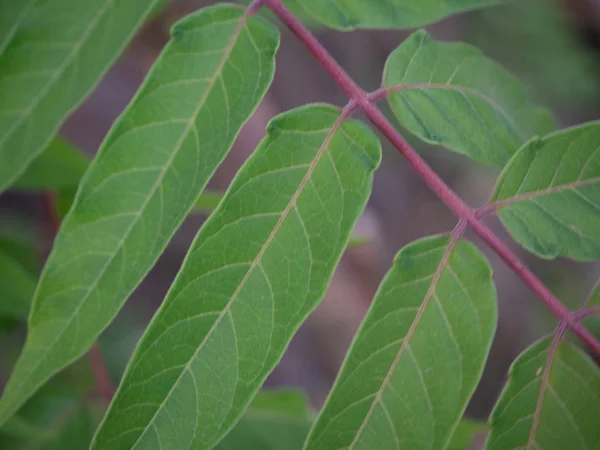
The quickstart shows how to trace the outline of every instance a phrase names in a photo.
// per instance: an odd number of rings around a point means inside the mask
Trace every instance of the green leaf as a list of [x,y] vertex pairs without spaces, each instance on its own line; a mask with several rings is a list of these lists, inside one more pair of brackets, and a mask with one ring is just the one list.
[[431,144],[440,145],[468,156],[478,162],[500,166],[504,166],[521,145],[534,135],[546,133],[554,129],[553,121],[546,111],[532,105],[528,100],[525,87],[520,81],[474,47],[461,43],[442,43],[434,41],[424,29],[414,33],[391,54],[386,64],[383,83],[383,87],[392,90],[389,99],[392,109],[402,125],[417,137]]
[[209,214],[216,209],[223,197],[223,194],[216,192],[212,192],[204,191],[195,204],[193,210],[194,212],[199,213]]
[[390,29],[413,28],[434,22],[454,14],[461,12],[498,4],[505,0],[368,0],[336,0],[332,1],[314,0],[303,0],[303,8],[327,26],[346,31],[362,28],[385,28]]
[[29,13],[36,0],[0,0],[0,57],[17,31]]
[[89,158],[79,150],[61,138],[55,138],[39,157],[34,160],[20,177],[11,187],[11,189],[28,191],[72,189],[76,188],[84,174],[89,164]]
[[280,115],[269,123],[266,137],[237,175],[224,198],[198,234],[173,285],[137,347],[103,424],[95,437],[93,449],[156,448],[182,450],[212,448],[236,422],[266,377],[278,362],[295,331],[322,298],[351,233],[370,193],[373,173],[379,163],[381,150],[378,141],[368,129],[357,122],[345,121],[336,108],[314,105]]
[[291,391],[260,391],[254,399],[240,420],[235,426],[216,447],[217,450],[301,450],[303,444],[311,424],[312,416],[305,397],[300,392]]
[[448,236],[434,236],[413,242],[400,251],[380,287],[351,347],[333,388],[307,440],[306,449],[431,449],[445,449],[481,376],[495,330],[497,317],[495,291],[491,278],[492,271],[484,256],[470,243],[460,240],[454,241]]
[[470,448],[472,445],[476,434],[488,430],[488,424],[468,419],[462,419],[455,430],[447,450],[462,450]]
[[583,39],[569,14],[565,14],[564,5],[561,0],[529,0],[508,2],[504,7],[486,9],[468,21],[467,30],[473,43],[495,58],[506,64],[523,78],[531,91],[539,98],[543,98],[545,102],[559,102],[562,108],[581,109],[583,105],[590,106],[597,104],[600,94],[600,84],[597,51]]
[[88,448],[92,435],[92,425],[87,408],[70,389],[47,386],[30,399],[19,412],[19,416],[13,416],[0,430],[0,447],[4,450],[83,450]]
[[32,274],[25,269],[19,262],[0,250],[0,316],[9,317],[15,319],[26,319],[28,315],[35,288],[36,281]]
[[38,225],[24,217],[16,215],[0,215],[0,251],[12,258],[28,271],[37,277],[41,266],[38,241],[40,232]]
[[[0,154],[0,193],[4,190],[22,174],[30,163],[44,150],[65,118],[91,91],[105,72],[119,55],[153,8],[157,0],[102,0],[92,1],[70,0],[53,0],[49,1],[37,1],[27,15],[0,58]],[[23,0],[7,0],[18,4]]]
[[62,226],[36,291],[26,344],[0,402],[0,424],[4,422],[37,388],[56,372],[86,352],[96,338],[114,317],[128,296],[153,265],[175,231],[189,212],[209,178],[227,153],[240,129],[259,103],[271,81],[274,69],[274,55],[278,46],[278,32],[259,17],[247,17],[243,8],[222,5],[194,13],[175,25],[172,38],[131,104],[113,127],[80,185],[75,202]]
[[555,350],[552,349],[552,339],[544,339],[530,347],[518,357],[510,369],[509,380],[491,416],[491,431],[489,435],[486,448],[490,450],[500,450],[518,448],[553,450],[574,449],[600,449],[600,434],[597,427],[600,422],[600,373],[597,366],[580,350],[567,343],[559,343]]
[[0,435],[9,437],[14,439],[29,440],[34,440],[36,441],[53,439],[56,437],[54,431],[46,428],[29,422],[20,416],[16,415],[9,419],[6,423],[0,430]]
[[600,137],[600,122],[594,122],[557,132],[540,139],[533,139],[518,151],[503,171],[497,183],[491,202],[495,203],[501,221],[515,239],[528,250],[543,258],[553,258],[563,256],[581,260],[600,260],[600,152],[597,147]]

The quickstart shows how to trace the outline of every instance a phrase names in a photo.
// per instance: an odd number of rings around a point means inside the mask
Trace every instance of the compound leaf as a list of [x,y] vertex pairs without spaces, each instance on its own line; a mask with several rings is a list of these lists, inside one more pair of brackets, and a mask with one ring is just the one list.
[[58,235],[35,294],[26,344],[0,401],[0,424],[4,422],[44,381],[84,353],[114,317],[125,300],[158,258],[170,238],[191,209],[209,178],[226,154],[241,127],[257,106],[272,79],[275,53],[278,46],[278,32],[262,19],[246,15],[243,8],[232,6],[217,6],[192,14],[174,26],[173,36],[133,101],[113,127],[80,185],[75,201]]
[[391,54],[386,64],[383,82],[383,88],[390,90],[389,99],[392,109],[402,125],[422,140],[465,154],[477,162],[499,166],[504,166],[515,152],[532,136],[546,133],[555,129],[552,120],[546,111],[532,105],[528,100],[525,86],[520,81],[474,47],[461,43],[440,43],[432,39],[426,31],[421,30],[414,33]]
[[330,279],[371,190],[372,175],[380,160],[380,144],[367,128],[357,122],[347,121],[334,107],[314,105],[280,115],[270,122],[266,137],[233,181],[224,198],[198,234],[172,287],[138,345],[107,415],[95,438],[93,449],[138,449],[155,448],[184,450],[212,448],[237,421],[266,377],[278,362],[295,331],[324,295]]
[[502,222],[511,234],[523,247],[541,257],[548,258],[563,256],[581,260],[596,260],[600,258],[600,121],[563,130],[539,139],[533,139],[520,149],[505,168],[499,178],[492,198]]
[[[445,17],[461,12],[498,4],[505,0],[368,0],[332,0],[328,1],[316,0],[303,0],[302,5],[304,9],[325,25],[342,30],[348,31],[360,28],[388,28],[392,29],[413,28],[440,20]],[[296,4],[297,0],[291,2],[289,0],[285,2]]]
[[552,339],[547,338],[531,346],[517,358],[510,370],[509,380],[491,416],[491,431],[488,438],[486,448],[490,450],[499,450],[519,448],[526,449],[542,449],[546,450],[571,448],[586,449],[600,449],[600,435],[597,427],[600,422],[600,370],[582,351],[567,343],[562,342],[555,346]]
[[484,256],[470,243],[447,236],[435,236],[413,242],[399,252],[393,266],[382,283],[353,343],[326,403],[310,432],[305,448],[310,450],[325,449],[445,449],[481,376],[495,330],[497,316],[495,290],[491,279],[492,271]]

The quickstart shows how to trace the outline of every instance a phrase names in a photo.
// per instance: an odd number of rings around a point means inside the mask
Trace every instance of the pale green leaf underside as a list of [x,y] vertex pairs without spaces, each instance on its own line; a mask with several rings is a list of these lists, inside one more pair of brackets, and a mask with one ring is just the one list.
[[504,0],[367,0],[303,0],[302,5],[306,11],[328,26],[347,31],[359,28],[386,28],[390,29],[413,28],[430,23],[460,12],[493,5],[500,3]]
[[311,431],[305,449],[347,449],[445,449],[480,378],[496,326],[496,301],[491,269],[486,260],[472,244],[461,240],[450,250],[450,236],[435,236],[413,242],[399,252],[393,266],[384,279],[353,343],[330,395]]
[[157,0],[102,0],[92,1],[70,0],[37,1],[0,58],[0,192],[6,189],[46,147],[67,115],[88,95],[104,73],[118,56],[152,9]]
[[403,87],[390,94],[389,99],[392,109],[403,126],[418,137],[429,143],[443,146],[468,156],[478,162],[499,166],[504,166],[515,152],[530,138],[535,135],[546,134],[554,129],[553,122],[546,111],[532,105],[528,100],[525,87],[520,81],[474,47],[461,43],[443,43],[434,41],[423,29],[409,36],[389,57],[385,67],[383,88]]
[[266,377],[278,362],[295,331],[322,298],[356,221],[363,209],[371,189],[372,175],[380,160],[380,145],[372,133],[357,122],[341,120],[340,112],[334,107],[315,105],[282,114],[271,121],[266,137],[237,175],[224,198],[198,234],[170,291],[137,347],[118,391],[94,442],[93,449],[211,449],[236,422]]
[[518,357],[511,367],[509,380],[491,416],[491,429],[486,448],[490,450],[527,449],[559,450],[570,449],[592,450],[600,448],[600,434],[597,427],[600,422],[600,372],[594,363],[578,349],[567,343],[560,343],[551,361],[545,387],[541,393],[543,376],[547,363],[552,339],[545,339],[530,347]]
[[190,15],[174,27],[173,36],[130,106],[113,127],[80,185],[74,205],[63,224],[36,291],[26,344],[0,402],[0,424],[5,421],[32,392],[49,377],[85,352],[99,334],[112,320],[127,297],[153,265],[174,232],[189,212],[209,178],[226,154],[241,127],[257,106],[271,81],[274,69],[274,54],[278,45],[278,32],[260,18],[244,16],[244,9],[232,6],[217,6]]
[[61,138],[56,137],[48,146],[27,168],[23,174],[12,184],[11,189],[28,191],[35,190],[50,190],[75,189],[83,176],[89,164],[89,158],[78,149]]
[[600,122],[594,122],[557,132],[540,139],[534,139],[520,149],[503,171],[497,183],[492,201],[499,206],[498,213],[503,223],[515,239],[528,250],[544,258],[563,256],[583,260],[600,260]]
[[17,31],[26,18],[34,4],[38,0],[0,0],[0,57]]
[[9,317],[15,319],[26,319],[29,312],[31,300],[35,289],[35,279],[33,275],[22,266],[19,262],[0,250],[0,317]]
[[254,399],[240,420],[235,426],[216,447],[217,450],[300,450],[311,424],[311,414],[304,396],[300,393],[292,391],[260,391]]

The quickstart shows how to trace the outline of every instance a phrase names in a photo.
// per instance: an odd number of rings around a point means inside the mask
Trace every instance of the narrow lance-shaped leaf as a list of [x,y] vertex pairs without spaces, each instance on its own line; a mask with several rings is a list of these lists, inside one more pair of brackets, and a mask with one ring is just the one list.
[[512,365],[508,382],[491,416],[491,432],[488,438],[486,448],[490,450],[499,450],[520,448],[529,450],[538,449],[550,450],[577,449],[600,449],[600,434],[597,427],[600,422],[600,372],[595,364],[580,350],[567,343],[559,343],[554,349],[552,339],[545,339],[535,344],[522,353]]
[[328,26],[347,31],[359,28],[387,28],[391,29],[408,28],[413,28],[430,23],[460,12],[502,3],[505,0],[367,0],[335,0],[331,1],[315,0],[302,0],[302,4],[305,10]]
[[314,105],[282,114],[270,122],[266,137],[235,178],[225,197],[197,236],[171,289],[137,347],[103,424],[95,437],[93,449],[142,449],[155,448],[183,450],[212,448],[236,422],[266,377],[280,359],[294,332],[323,297],[336,265],[370,193],[373,173],[380,160],[380,144],[369,130],[357,122],[345,121],[334,107]]
[[9,317],[15,319],[26,319],[28,315],[35,287],[35,277],[16,260],[7,254],[0,250],[0,317]]
[[501,221],[516,240],[528,250],[544,258],[563,256],[583,260],[600,260],[600,122],[594,122],[557,132],[540,139],[533,139],[520,149],[503,171],[498,181],[491,201],[495,204]]
[[[67,115],[88,95],[104,73],[118,56],[155,5],[156,0],[104,0],[92,1],[70,0],[36,1],[0,58],[0,192],[6,189],[46,147]],[[7,0],[12,3],[21,4],[23,0]]]
[[240,420],[235,426],[216,447],[217,450],[300,450],[310,427],[312,419],[312,414],[309,408],[305,397],[301,393],[287,390],[283,391],[260,391],[254,399]]
[[26,344],[0,402],[0,424],[5,421],[32,392],[53,374],[83,354],[113,318],[127,297],[153,265],[174,232],[192,208],[206,182],[227,153],[241,127],[260,101],[272,78],[278,39],[277,31],[260,18],[247,16],[244,9],[232,6],[216,6],[188,16],[173,28],[173,37],[135,98],[108,135],[92,165],[81,182],[74,205],[61,228],[35,294]]
[[38,0],[0,0],[0,57],[19,28],[26,18],[34,4]]
[[311,450],[324,449],[445,449],[481,376],[495,330],[497,317],[495,291],[491,278],[492,270],[484,257],[471,243],[446,236],[434,236],[411,243],[399,252],[392,268],[384,279],[353,343],[326,403],[311,430],[305,448]]
[[389,57],[385,68],[383,87],[390,90],[389,100],[393,111],[403,126],[418,137],[429,143],[443,146],[468,156],[478,162],[500,166],[504,166],[521,145],[534,135],[545,134],[555,128],[548,112],[532,105],[528,100],[525,86],[515,77],[507,72],[499,65],[482,54],[478,49],[463,43],[441,43],[434,40],[423,29],[409,36]]

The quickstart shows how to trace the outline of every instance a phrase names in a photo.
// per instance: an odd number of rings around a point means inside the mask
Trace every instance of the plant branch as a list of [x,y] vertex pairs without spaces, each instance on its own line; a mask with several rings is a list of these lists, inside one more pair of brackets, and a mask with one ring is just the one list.
[[577,319],[555,296],[480,219],[476,211],[470,207],[453,191],[404,139],[379,110],[365,91],[360,88],[302,23],[284,5],[281,0],[264,0],[263,4],[271,10],[299,39],[350,99],[356,103],[369,119],[399,151],[427,185],[457,217],[467,222],[486,244],[496,252],[505,262],[542,301],[555,316],[583,340],[596,354],[600,357],[600,342],[580,324]]
[[[95,381],[98,394],[102,397],[106,404],[110,404],[115,391],[110,379],[101,351],[97,343],[95,343],[88,352],[88,356]],[[45,191],[42,195],[42,207],[47,229],[53,240],[57,236],[60,225],[60,219],[56,213],[56,197],[54,193]]]

